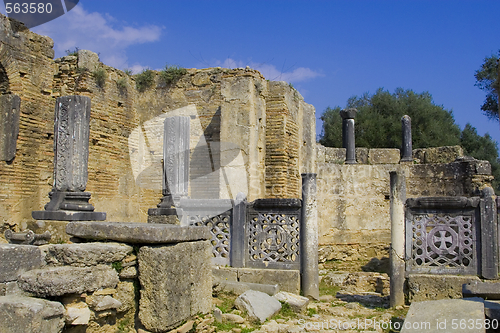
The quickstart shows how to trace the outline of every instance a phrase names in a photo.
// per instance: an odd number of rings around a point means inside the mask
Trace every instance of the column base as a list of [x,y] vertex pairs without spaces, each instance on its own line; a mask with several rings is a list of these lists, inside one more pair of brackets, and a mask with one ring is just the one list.
[[48,220],[71,221],[102,221],[106,220],[106,213],[102,212],[95,212],[73,211],[66,211],[61,210],[57,211],[32,211],[32,217],[37,220]]
[[149,208],[148,211],[148,223],[172,224],[180,226],[183,214],[183,210],[174,208]]
[[71,192],[52,190],[49,194],[50,202],[45,205],[45,211],[32,211],[32,217],[37,220],[49,220],[72,221],[102,221],[106,219],[106,213],[102,212],[94,212],[94,206],[88,202],[91,196],[90,192]]

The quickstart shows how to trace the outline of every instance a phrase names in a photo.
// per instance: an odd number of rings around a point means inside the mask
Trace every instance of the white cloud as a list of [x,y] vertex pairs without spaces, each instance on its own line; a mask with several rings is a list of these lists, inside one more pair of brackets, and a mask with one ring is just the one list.
[[[77,47],[81,49],[87,49],[100,54],[101,61],[107,65],[119,68],[125,68],[129,67],[126,52],[126,48],[131,45],[158,41],[161,35],[162,27],[151,25],[138,27],[134,27],[125,25],[118,26],[118,21],[108,14],[102,14],[95,12],[91,13],[86,11],[81,4],[79,4],[66,14],[54,20],[32,29],[36,33],[49,36],[54,40],[54,46],[56,57],[64,56],[66,50],[71,50]],[[135,64],[135,68],[141,65]]]
[[277,69],[276,66],[269,64],[261,64],[253,62],[245,62],[240,60],[236,60],[228,58],[222,62],[217,60],[213,62],[215,67],[216,66],[227,68],[233,68],[244,67],[248,66],[253,69],[260,71],[263,76],[267,79],[275,81],[298,82],[303,81],[324,75],[309,68],[302,67],[296,68],[293,70],[284,72]]

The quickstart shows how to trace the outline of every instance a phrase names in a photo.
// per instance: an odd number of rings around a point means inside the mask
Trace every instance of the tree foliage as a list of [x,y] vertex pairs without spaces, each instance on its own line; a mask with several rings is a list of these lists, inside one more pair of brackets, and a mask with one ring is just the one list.
[[[438,106],[433,103],[431,95],[427,92],[419,94],[412,91],[397,88],[393,94],[382,89],[378,89],[374,95],[365,94],[360,97],[354,96],[348,99],[346,108],[356,108],[358,112],[355,119],[355,126],[356,146],[371,148],[401,148],[401,117],[408,114],[412,120],[412,127],[413,147],[418,148],[453,145],[460,145],[460,129],[454,121],[451,111],[445,110],[442,106]],[[342,120],[339,114],[340,107],[326,109],[321,117],[323,128],[320,143],[326,146],[335,147],[342,147]]]
[[498,62],[500,54],[500,49],[498,55],[494,55],[485,58],[481,68],[475,72],[476,81],[475,85],[486,92],[486,97],[481,109],[488,118],[499,121],[498,98],[499,87],[498,76]]

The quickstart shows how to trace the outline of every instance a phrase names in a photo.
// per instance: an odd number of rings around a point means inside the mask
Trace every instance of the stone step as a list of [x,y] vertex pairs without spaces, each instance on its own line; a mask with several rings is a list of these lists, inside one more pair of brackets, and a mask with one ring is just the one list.
[[216,288],[222,291],[231,292],[237,295],[240,295],[249,290],[253,290],[265,293],[272,296],[279,292],[279,285],[277,284],[274,285],[268,284],[253,283],[232,281],[223,281],[215,283],[217,286]]
[[462,294],[464,298],[471,297],[479,297],[490,300],[500,300],[500,282],[495,282],[491,281],[487,282],[473,281],[462,285]]
[[444,332],[463,333],[485,333],[485,311],[484,300],[480,298],[469,298],[465,299],[446,299],[430,301],[414,302],[411,305],[401,329],[400,333],[440,333]]

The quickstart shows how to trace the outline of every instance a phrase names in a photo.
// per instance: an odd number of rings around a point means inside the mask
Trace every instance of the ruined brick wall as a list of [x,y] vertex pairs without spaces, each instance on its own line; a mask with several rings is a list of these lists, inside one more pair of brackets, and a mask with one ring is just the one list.
[[[280,186],[280,197],[300,197],[300,173],[314,171],[315,111],[312,106],[304,102],[302,96],[285,82],[269,82],[257,71],[248,68],[230,69],[215,68],[203,69],[188,69],[188,73],[171,85],[164,84],[157,73],[152,87],[140,93],[136,88],[135,77],[101,63],[93,52],[81,50],[77,56],[68,56],[53,60],[53,43],[50,38],[37,35],[19,25],[19,31],[12,31],[9,21],[0,15],[0,94],[18,94],[21,98],[21,117],[16,156],[12,162],[0,162],[0,213],[3,229],[10,228],[16,231],[27,227],[45,229],[61,234],[65,226],[41,222],[36,223],[31,217],[32,210],[41,210],[48,201],[48,194],[52,187],[53,169],[54,106],[56,97],[75,94],[91,97],[90,141],[87,190],[92,194],[91,202],[97,211],[106,212],[108,221],[146,221],[148,209],[156,206],[161,197],[161,172],[163,121],[166,116],[189,115],[191,120],[191,166],[189,195],[193,198],[235,198],[238,192],[244,192],[250,201],[271,196],[266,190],[274,180],[266,174],[266,163],[272,163],[266,150],[269,141],[284,140],[286,161],[284,165],[285,186]],[[279,97],[287,111],[285,119],[268,111],[267,102]],[[266,131],[266,124],[281,121],[284,135]],[[99,84],[95,74],[97,68],[105,71],[104,81]]]

